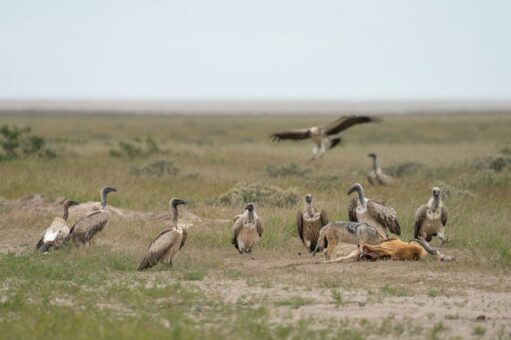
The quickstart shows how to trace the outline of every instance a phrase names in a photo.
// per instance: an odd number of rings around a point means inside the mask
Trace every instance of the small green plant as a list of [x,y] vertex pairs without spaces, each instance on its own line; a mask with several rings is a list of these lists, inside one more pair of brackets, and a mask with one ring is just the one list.
[[486,331],[486,329],[484,327],[480,326],[476,326],[473,331],[473,335],[481,337],[481,336],[485,335]]
[[342,306],[344,303],[341,290],[339,289],[331,289],[331,291],[332,299],[333,299],[336,306],[337,307]]
[[184,280],[191,281],[202,281],[204,278],[206,274],[206,272],[201,270],[194,270],[196,271],[185,272],[183,276]]
[[439,334],[447,330],[447,327],[441,321],[436,323],[435,324],[431,331],[431,338],[434,339],[440,339]]

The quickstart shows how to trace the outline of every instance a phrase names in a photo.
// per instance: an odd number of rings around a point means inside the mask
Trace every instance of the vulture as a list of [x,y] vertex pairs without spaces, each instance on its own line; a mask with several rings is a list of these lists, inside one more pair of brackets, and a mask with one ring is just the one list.
[[174,197],[169,202],[171,213],[171,219],[164,228],[154,239],[149,245],[148,252],[140,264],[138,268],[139,271],[152,267],[159,262],[167,264],[171,267],[173,258],[175,257],[178,251],[182,249],[186,241],[187,236],[187,232],[178,225],[178,206],[186,204],[184,200]]
[[86,213],[78,219],[71,229],[69,236],[77,247],[81,244],[89,246],[92,239],[98,232],[102,231],[109,218],[109,212],[105,209],[107,202],[107,195],[111,192],[115,192],[118,190],[112,187],[107,186],[102,188],[100,192],[101,200],[101,209],[95,209]]
[[438,236],[442,246],[446,240],[445,233],[445,228],[448,217],[448,211],[441,199],[441,189],[435,186],[432,190],[432,195],[427,204],[424,204],[419,207],[416,212],[415,219],[414,238],[423,239],[430,243],[433,236]]
[[393,184],[393,178],[389,175],[383,173],[381,168],[378,166],[377,161],[377,156],[375,153],[371,153],[367,156],[373,158],[373,167],[372,171],[368,173],[367,177],[369,184],[374,185],[389,185]]
[[283,140],[298,140],[311,139],[314,144],[313,153],[313,160],[320,158],[326,151],[326,149],[331,149],[341,142],[341,137],[335,137],[333,136],[357,124],[379,121],[377,119],[366,116],[343,116],[323,127],[315,127],[289,130],[271,134],[270,137],[274,141],[279,142]]
[[62,245],[63,241],[67,239],[70,229],[67,224],[68,215],[68,211],[69,207],[80,204],[78,202],[70,200],[65,200],[63,203],[64,209],[64,213],[62,218],[56,216],[48,228],[44,230],[35,248],[46,254],[52,245],[56,250]]
[[396,216],[396,211],[392,208],[387,206],[383,203],[378,202],[374,200],[365,198],[363,188],[361,184],[355,182],[348,192],[349,195],[354,192],[358,192],[358,198],[354,198],[351,203],[348,210],[349,220],[353,222],[361,222],[366,223],[376,228],[382,238],[387,239],[387,230],[397,235],[401,235],[401,229]]
[[262,222],[255,211],[255,203],[248,203],[245,207],[244,213],[238,215],[234,218],[233,237],[231,242],[239,252],[240,254],[252,252],[253,248],[258,242],[262,236],[263,230]]
[[308,249],[311,254],[315,250],[319,235],[320,230],[326,225],[328,224],[328,219],[326,211],[316,209],[312,204],[312,195],[308,193],[305,197],[305,211],[297,211],[297,228],[299,236],[303,243]]

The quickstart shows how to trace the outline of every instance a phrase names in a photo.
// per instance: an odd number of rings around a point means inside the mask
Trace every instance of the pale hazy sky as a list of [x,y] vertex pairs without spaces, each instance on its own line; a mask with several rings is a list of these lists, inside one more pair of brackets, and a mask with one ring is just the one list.
[[465,0],[340,1],[222,0],[197,1],[129,0],[118,1],[96,0],[75,1],[71,0],[0,0],[0,98],[205,99],[324,100],[491,99],[511,100],[511,1]]

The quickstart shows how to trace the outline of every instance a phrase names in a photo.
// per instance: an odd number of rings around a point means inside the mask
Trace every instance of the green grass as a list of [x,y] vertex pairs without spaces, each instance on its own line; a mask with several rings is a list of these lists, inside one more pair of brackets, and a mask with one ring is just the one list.
[[[168,210],[168,200],[175,195],[192,203],[183,209],[205,220],[189,229],[187,243],[174,262],[172,270],[160,265],[140,274],[136,268],[153,237],[162,229],[164,222],[140,218],[129,220],[112,218],[95,245],[88,250],[69,247],[43,256],[31,250],[41,230],[51,222],[53,214],[43,210],[19,212],[0,202],[0,338],[39,338],[50,333],[53,338],[144,338],[167,337],[179,339],[212,338],[364,338],[380,334],[406,337],[419,334],[439,338],[452,331],[447,320],[443,323],[433,317],[429,326],[418,326],[413,320],[383,317],[365,322],[336,315],[346,308],[374,308],[387,299],[443,299],[453,282],[430,282],[424,273],[486,273],[509,272],[511,261],[509,219],[509,198],[511,194],[511,166],[507,165],[497,171],[486,165],[501,157],[508,157],[511,146],[511,115],[396,116],[384,117],[384,123],[351,128],[343,136],[343,144],[329,152],[319,161],[309,164],[312,146],[307,142],[272,143],[267,137],[268,133],[282,129],[328,123],[332,116],[282,116],[210,117],[17,115],[0,117],[1,124],[31,126],[34,134],[42,136],[57,154],[55,159],[30,158],[0,162],[0,196],[12,201],[33,193],[45,194],[51,201],[63,196],[84,202],[99,199],[99,188],[113,184],[119,191],[108,198],[113,206],[145,212],[163,212]],[[412,237],[415,209],[429,198],[432,186],[440,186],[447,194],[444,201],[450,212],[446,231],[449,241],[443,252],[457,256],[456,263],[442,264],[429,260],[418,263],[371,263],[308,267],[301,264],[321,260],[307,254],[296,236],[295,215],[306,193],[313,193],[316,205],[327,210],[330,220],[347,219],[348,189],[353,182],[366,183],[365,174],[370,167],[369,152],[378,152],[383,169],[390,169],[400,175],[393,187],[364,187],[368,197],[388,202],[397,211],[404,241]],[[259,201],[256,208],[265,225],[263,238],[251,256],[239,256],[230,243],[233,216],[243,211],[243,204],[237,201],[219,202],[220,197],[234,188],[257,184],[251,195],[267,195],[261,188],[280,188],[267,196],[280,202]],[[149,135],[157,144],[158,150],[113,158],[109,151],[119,149],[119,143],[145,139]],[[323,303],[336,305],[334,317],[317,319],[294,314],[324,297]],[[251,299],[238,304],[238,292],[229,290],[240,282],[250,282]],[[342,293],[367,292],[368,302],[361,305],[346,303]],[[304,296],[298,288],[319,290],[317,299]],[[208,285],[224,285],[227,293],[220,297]],[[288,295],[273,297],[272,292],[279,289]],[[297,193],[298,203],[283,194]],[[494,335],[489,327],[481,336]],[[275,316],[275,307],[285,312]],[[444,314],[458,315],[455,310]]]

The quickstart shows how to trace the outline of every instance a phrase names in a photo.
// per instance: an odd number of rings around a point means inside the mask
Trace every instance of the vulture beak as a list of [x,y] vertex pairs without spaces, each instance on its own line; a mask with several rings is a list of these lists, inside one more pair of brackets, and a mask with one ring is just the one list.
[[73,200],[69,201],[68,202],[68,207],[71,206],[75,205],[79,205],[79,202],[75,201],[71,201]]
[[349,190],[347,193],[347,195],[349,195],[353,193],[353,192],[357,192],[361,189],[360,188],[358,184],[354,184]]

